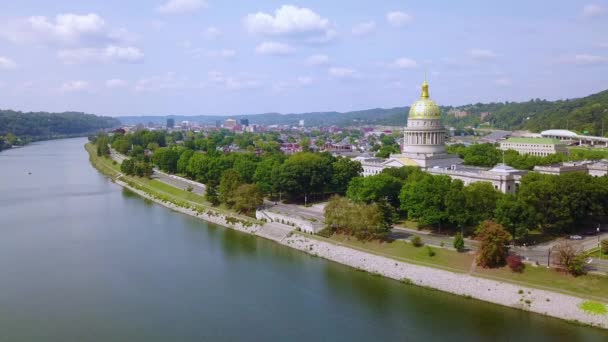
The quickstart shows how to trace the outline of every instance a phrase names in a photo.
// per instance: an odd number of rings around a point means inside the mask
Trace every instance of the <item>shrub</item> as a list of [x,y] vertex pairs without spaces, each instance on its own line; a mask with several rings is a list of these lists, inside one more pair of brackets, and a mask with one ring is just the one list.
[[193,191],[193,187],[189,185],[186,189],[186,191],[191,192]]
[[525,265],[522,261],[521,257],[514,255],[509,255],[507,258],[507,263],[510,269],[514,272],[520,273],[524,271]]
[[429,256],[432,257],[436,255],[436,253],[434,249],[433,249],[429,246],[427,246],[427,251]]
[[586,274],[585,265],[585,259],[583,255],[578,255],[571,261],[567,268],[568,272],[574,276],[578,276]]
[[601,241],[601,249],[603,254],[608,254],[608,239],[605,239]]
[[421,238],[419,236],[415,235],[413,236],[412,236],[410,240],[413,246],[418,247],[420,247],[424,245]]
[[454,238],[453,245],[456,250],[460,252],[463,250],[464,250],[464,241],[463,237],[461,233],[457,233]]

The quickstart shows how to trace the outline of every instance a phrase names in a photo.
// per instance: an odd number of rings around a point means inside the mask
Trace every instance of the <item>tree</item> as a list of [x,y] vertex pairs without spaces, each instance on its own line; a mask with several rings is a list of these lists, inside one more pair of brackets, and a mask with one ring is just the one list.
[[494,215],[496,221],[505,227],[510,232],[514,239],[518,240],[526,237],[529,230],[537,226],[536,218],[537,216],[534,208],[518,199],[517,195],[513,194],[506,194],[501,196],[497,203]]
[[356,203],[342,197],[334,196],[329,201],[324,210],[325,223],[329,229],[340,231],[349,235],[353,235],[359,239],[384,239],[391,230],[383,222],[382,214],[377,205],[375,204]]
[[563,241],[554,247],[556,257],[559,264],[570,273],[575,276],[581,275],[585,273],[584,262],[584,257],[581,253],[580,248],[576,247],[572,243],[567,241]]
[[342,158],[337,159],[336,161],[332,163],[332,178],[331,180],[333,191],[337,193],[344,194],[346,191],[349,184],[352,179],[360,175],[363,171],[363,169],[360,162],[352,160],[348,158]]
[[235,194],[238,187],[242,185],[243,181],[239,173],[235,170],[229,169],[222,174],[221,179],[219,185],[219,200],[224,203],[229,207],[233,207],[235,203]]
[[480,246],[477,258],[478,265],[485,267],[497,267],[504,266],[508,255],[508,245],[511,240],[511,236],[500,224],[487,220],[480,224],[479,232],[477,237],[480,241]]
[[120,167],[121,171],[122,172],[127,175],[133,175],[134,173],[134,164],[133,160],[129,159],[124,159],[126,160],[123,160]]
[[462,229],[470,221],[470,217],[467,211],[467,205],[466,196],[464,192],[464,183],[460,180],[455,179],[451,181],[450,186],[445,198],[445,204],[447,217],[447,221]]
[[235,190],[234,195],[234,208],[238,211],[246,214],[250,214],[258,207],[263,204],[263,194],[258,187],[254,184],[242,184]]
[[213,185],[207,185],[205,193],[205,199],[209,202],[214,206],[216,206],[220,204],[220,202],[217,190],[217,186]]
[[175,173],[177,170],[177,164],[180,157],[178,152],[172,148],[166,147],[157,148],[152,156],[152,160],[154,164],[155,164],[163,171],[171,173]]
[[492,218],[494,212],[496,207],[496,203],[501,193],[494,189],[491,183],[485,182],[476,182],[469,185],[464,188],[464,193],[466,200],[466,204],[467,214],[471,223],[476,224],[482,221]]
[[304,197],[305,201],[310,194],[323,192],[326,185],[330,183],[332,176],[331,160],[323,156],[323,154],[316,154],[308,152],[302,152],[291,155],[280,167],[279,186],[287,192],[290,197],[295,198],[299,198]]
[[177,162],[177,173],[182,174],[186,174],[188,165],[190,159],[194,153],[194,151],[186,148],[187,149],[183,149]]
[[463,251],[465,247],[465,245],[463,237],[461,233],[459,231],[455,236],[453,242],[453,247],[459,252]]
[[110,150],[108,146],[109,142],[108,136],[106,134],[98,136],[96,143],[97,145],[97,155],[100,156],[107,156],[110,154]]
[[261,162],[257,163],[255,171],[253,176],[253,180],[264,193],[271,194],[278,192],[279,188],[278,186],[279,184],[276,178],[277,173],[278,175],[278,170],[284,160],[283,155],[276,154],[264,158]]
[[357,177],[352,179],[346,192],[346,196],[350,199],[356,202],[363,202],[367,203],[380,202],[381,200],[385,200],[394,207],[399,208],[399,196],[402,186],[402,182],[398,179],[390,175],[381,173],[381,174],[365,177]]
[[432,225],[439,224],[446,221],[447,215],[445,204],[445,199],[450,187],[451,179],[447,176],[438,176],[426,175],[422,180],[415,182],[409,182],[404,185],[400,193],[401,209],[406,212],[409,218],[417,220],[420,224],[427,225]]

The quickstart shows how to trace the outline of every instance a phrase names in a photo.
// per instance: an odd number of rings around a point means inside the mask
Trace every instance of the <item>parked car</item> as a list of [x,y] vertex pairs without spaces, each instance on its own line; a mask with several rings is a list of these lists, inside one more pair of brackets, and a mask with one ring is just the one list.
[[569,238],[571,240],[582,240],[582,236],[578,235],[570,235]]

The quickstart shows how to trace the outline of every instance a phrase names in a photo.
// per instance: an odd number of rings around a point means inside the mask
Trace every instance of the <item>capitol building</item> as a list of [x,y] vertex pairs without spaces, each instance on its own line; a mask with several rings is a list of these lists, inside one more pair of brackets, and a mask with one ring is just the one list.
[[404,129],[404,134],[401,154],[392,154],[389,158],[372,158],[360,157],[354,158],[362,163],[364,177],[381,173],[383,169],[391,167],[417,166],[429,173],[437,175],[446,175],[454,179],[459,179],[466,185],[476,182],[489,182],[498,190],[504,193],[511,193],[515,192],[525,171],[518,170],[504,164],[499,164],[492,169],[467,166],[463,165],[463,160],[456,155],[448,154],[445,147],[446,130],[441,121],[441,109],[430,97],[429,86],[426,79],[422,86],[421,98],[410,107],[407,125]]

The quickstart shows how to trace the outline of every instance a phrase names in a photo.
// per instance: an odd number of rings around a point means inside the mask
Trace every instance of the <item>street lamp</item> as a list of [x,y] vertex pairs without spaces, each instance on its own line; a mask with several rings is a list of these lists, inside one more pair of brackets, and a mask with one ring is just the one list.
[[600,240],[600,225],[599,223],[596,229],[598,238],[598,243],[599,257],[601,260],[602,256],[602,250]]

